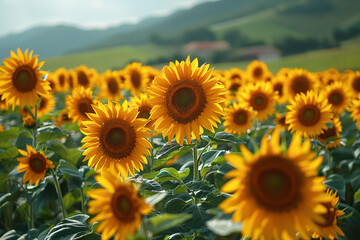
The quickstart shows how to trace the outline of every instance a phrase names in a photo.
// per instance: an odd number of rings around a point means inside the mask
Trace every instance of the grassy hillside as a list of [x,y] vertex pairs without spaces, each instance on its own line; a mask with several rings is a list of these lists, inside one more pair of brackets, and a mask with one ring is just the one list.
[[60,67],[71,68],[75,68],[75,67],[83,64],[87,66],[92,68],[96,68],[100,73],[108,69],[117,69],[121,68],[130,61],[138,61],[143,62],[147,60],[162,56],[166,56],[171,54],[175,51],[172,49],[151,45],[135,46],[125,46],[92,51],[61,56],[43,59],[45,60],[45,64],[43,68],[48,71],[53,71]]

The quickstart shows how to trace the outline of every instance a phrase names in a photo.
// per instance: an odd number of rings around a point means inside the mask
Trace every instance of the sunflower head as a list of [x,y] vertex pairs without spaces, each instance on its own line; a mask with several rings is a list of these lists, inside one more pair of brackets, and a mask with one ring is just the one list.
[[261,61],[254,60],[254,61],[250,63],[247,67],[246,71],[248,78],[251,82],[261,81],[265,80],[268,75],[269,75],[269,71],[266,64],[263,62],[259,62]]
[[358,129],[360,130],[360,94],[357,96],[358,97],[353,99],[350,105],[351,116],[356,123]]
[[213,76],[208,64],[198,67],[198,59],[191,61],[189,56],[186,61],[171,63],[163,68],[160,75],[156,77],[152,86],[147,92],[149,95],[149,101],[153,106],[150,118],[155,121],[155,132],[162,133],[164,138],[168,136],[169,143],[176,134],[176,141],[183,146],[185,136],[189,144],[193,136],[200,141],[200,136],[203,132],[203,127],[213,132],[213,127],[220,121],[219,117],[223,114],[222,104],[225,99],[225,87],[220,83],[218,78]]
[[106,100],[115,101],[120,101],[123,97],[121,93],[122,88],[122,84],[123,85],[119,79],[117,72],[113,72],[109,70],[106,71],[106,72],[101,75],[100,76],[100,87],[101,91],[99,95],[100,98],[105,98]]
[[70,123],[74,121],[70,118],[69,117],[69,112],[67,108],[63,109],[60,113],[59,116],[55,118],[56,120],[55,126],[56,124],[56,126],[60,126],[64,123]]
[[2,95],[0,95],[0,109],[1,111],[5,111],[9,109],[9,107],[6,101],[4,100],[6,99],[2,99]]
[[50,89],[49,93],[53,94],[57,92],[58,90],[56,75],[54,73],[50,72],[48,74],[47,72],[46,78],[46,82],[48,82],[50,87]]
[[149,77],[147,73],[146,68],[143,67],[141,63],[137,62],[133,62],[133,63],[127,65],[124,70],[126,73],[126,78],[125,83],[128,89],[130,89],[133,94],[135,95],[143,91],[146,87],[149,81]]
[[30,186],[31,185],[35,183],[35,185],[38,185],[39,181],[44,179],[46,171],[50,168],[54,168],[52,161],[48,159],[42,151],[38,152],[34,150],[31,146],[27,145],[26,146],[27,151],[19,150],[21,149],[18,150],[20,154],[24,156],[17,159],[19,162],[19,166],[17,167],[19,172],[25,172],[24,176],[23,177],[23,184],[24,184],[29,181]]
[[58,92],[62,92],[63,93],[67,92],[69,86],[69,82],[68,77],[69,79],[69,74],[67,70],[64,68],[60,68],[56,70],[55,75],[57,90]]
[[123,104],[108,102],[107,106],[100,102],[93,106],[94,112],[89,114],[89,121],[84,121],[81,130],[86,136],[81,140],[84,145],[80,148],[85,150],[84,154],[85,156],[84,161],[89,160],[88,165],[95,168],[96,170],[109,171],[119,174],[126,178],[129,172],[134,177],[135,169],[139,171],[143,169],[142,163],[147,164],[146,155],[150,155],[148,148],[152,148],[151,144],[145,139],[151,136],[145,126],[149,120],[141,118],[136,118],[138,114],[138,108],[134,106],[129,106],[126,100]]
[[351,92],[352,90],[353,96],[358,96],[356,95],[360,94],[360,71],[357,71],[349,75],[348,78],[348,84],[350,87]]
[[252,110],[251,107],[247,107],[247,105],[243,104],[241,104],[233,103],[233,105],[226,109],[225,112],[224,120],[225,120],[223,124],[225,127],[225,131],[234,134],[243,134],[247,132],[247,130],[251,129],[251,127],[255,118],[255,114]]
[[33,50],[28,55],[28,50],[25,50],[24,55],[19,48],[16,55],[12,50],[11,53],[11,57],[4,60],[4,66],[0,66],[0,83],[0,95],[2,95],[2,99],[6,101],[8,105],[12,105],[14,111],[16,105],[22,108],[26,105],[30,107],[35,106],[40,96],[48,94],[50,90],[48,82],[43,80],[41,77],[45,75],[45,72],[39,70],[44,63],[45,62],[38,62],[37,56],[33,56]]
[[123,240],[127,239],[127,236],[132,235],[139,229],[143,216],[149,213],[153,209],[139,196],[138,192],[134,186],[128,182],[124,182],[118,177],[107,172],[106,174],[95,176],[95,179],[105,188],[90,190],[86,193],[93,199],[89,203],[89,213],[96,215],[95,217],[90,220],[90,223],[101,222],[97,229],[97,231],[101,233],[101,239],[110,239],[115,233],[114,240]]
[[281,115],[283,114],[276,113],[276,117],[275,120],[276,124],[276,128],[277,128],[281,130],[287,130],[288,128],[288,123],[287,125],[285,121],[286,119],[286,115]]
[[77,87],[90,88],[90,89],[93,87],[94,83],[95,76],[94,72],[89,69],[84,65],[80,66],[75,69],[75,75],[76,81],[72,83]]
[[295,69],[290,72],[287,82],[286,80],[286,85],[287,91],[290,97],[293,98],[298,94],[302,93],[306,94],[307,91],[310,91],[315,89],[316,85],[316,79],[313,74],[310,73],[305,70],[299,69]]
[[346,108],[348,108],[350,102],[351,96],[351,90],[350,92],[347,86],[347,85],[339,81],[337,81],[332,84],[325,87],[324,91],[321,91],[320,94],[322,94],[325,99],[327,99],[328,103],[332,105],[332,108],[335,113],[339,114],[343,113]]
[[149,103],[147,94],[141,94],[139,95],[131,98],[131,104],[133,104],[137,106],[139,112],[137,116],[137,118],[141,118],[146,119],[149,121],[146,125],[146,127],[150,129],[152,132],[154,129],[154,121],[150,120],[150,113],[153,106]]
[[322,183],[325,177],[318,177],[318,168],[322,162],[322,157],[314,158],[315,154],[310,151],[311,145],[309,139],[302,143],[300,135],[294,135],[287,152],[282,152],[280,145],[280,131],[275,130],[269,141],[267,133],[262,139],[260,150],[253,155],[243,144],[241,148],[242,157],[236,154],[229,154],[224,157],[236,168],[224,176],[231,179],[222,187],[222,191],[234,194],[218,206],[226,213],[233,213],[232,221],[243,223],[243,235],[256,239],[283,239],[294,238],[298,231],[301,238],[309,239],[308,233],[303,226],[309,226],[317,228],[313,220],[323,221],[321,214],[327,211],[321,204],[331,200],[325,193],[325,187]]
[[146,71],[148,77],[148,81],[146,85],[147,87],[151,86],[153,81],[156,76],[160,75],[160,71],[157,69],[150,66],[144,66],[144,68]]
[[273,90],[275,93],[276,91],[278,95],[278,99],[277,100],[278,104],[283,104],[287,102],[288,101],[288,97],[287,90],[285,86],[286,78],[283,76],[279,76],[277,77],[273,77],[271,81]]
[[295,100],[291,100],[290,105],[287,106],[288,111],[286,115],[286,124],[290,124],[288,130],[292,132],[297,132],[301,133],[305,137],[309,136],[311,137],[322,133],[329,128],[325,124],[331,121],[333,114],[331,110],[331,104],[328,104],[327,100],[321,96],[310,90],[306,95],[302,93],[296,96]]
[[[340,138],[340,132],[342,132],[342,128],[341,123],[338,116],[337,116],[332,119],[333,126],[324,131],[323,133],[319,134],[317,139],[322,142],[325,143],[329,140],[328,139],[335,137]],[[332,149],[340,146],[340,139],[337,139],[330,142],[325,145],[326,149]]]

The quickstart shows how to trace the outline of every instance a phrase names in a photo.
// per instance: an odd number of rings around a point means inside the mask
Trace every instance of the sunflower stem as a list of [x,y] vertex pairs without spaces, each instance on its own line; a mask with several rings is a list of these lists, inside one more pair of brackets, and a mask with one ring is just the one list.
[[60,185],[56,175],[55,171],[51,170],[52,176],[53,174],[54,181],[54,185],[57,193],[61,208],[62,214],[62,219],[64,219],[66,215],[65,208],[62,196]]
[[150,167],[149,171],[150,173],[152,172],[152,168],[154,159],[154,153],[153,142],[153,138],[152,136],[150,142],[152,146],[151,151],[151,156],[149,162],[149,169]]
[[34,228],[34,205],[33,200],[30,204],[29,209],[29,216],[30,214],[29,221],[30,219],[29,227],[30,229]]
[[81,205],[82,213],[85,213],[85,198],[84,194],[83,190],[84,192],[82,185],[80,189],[81,199]]
[[[199,161],[198,163],[197,152],[197,142],[196,140],[194,141],[193,154],[194,167],[193,170],[193,180],[196,181],[199,179],[198,169],[198,165]],[[197,198],[195,197],[193,198],[194,204],[197,204]]]

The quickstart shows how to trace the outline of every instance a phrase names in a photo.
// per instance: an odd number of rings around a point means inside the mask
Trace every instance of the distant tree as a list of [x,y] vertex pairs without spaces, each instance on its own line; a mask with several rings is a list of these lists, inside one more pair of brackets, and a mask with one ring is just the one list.
[[229,30],[223,35],[223,39],[228,42],[233,47],[246,46],[250,42],[248,37],[242,34],[241,33],[241,32],[235,29],[231,29],[233,30]]
[[200,27],[202,28],[192,29],[184,31],[182,39],[183,39],[183,43],[188,43],[194,41],[215,41],[216,39],[216,35],[209,29],[205,27]]

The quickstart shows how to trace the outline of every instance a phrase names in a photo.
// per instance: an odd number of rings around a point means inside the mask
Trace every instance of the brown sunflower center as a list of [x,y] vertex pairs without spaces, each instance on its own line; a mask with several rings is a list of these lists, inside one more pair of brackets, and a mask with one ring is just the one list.
[[311,88],[309,79],[305,76],[303,75],[298,76],[294,77],[291,83],[291,89],[293,93],[297,94],[301,93],[305,93],[310,90],[312,90],[309,88]]
[[37,77],[35,71],[29,66],[25,65],[17,68],[14,73],[12,79],[13,84],[16,89],[21,92],[27,92],[31,91],[35,88],[37,81]]
[[51,89],[52,92],[55,91],[55,87],[56,87],[55,83],[52,79],[48,79],[49,85]]
[[331,205],[330,203],[323,203],[322,205],[326,207],[327,209],[327,213],[323,215],[325,222],[324,223],[320,223],[315,221],[319,226],[324,227],[328,227],[333,225],[335,217],[335,210]]
[[135,71],[133,73],[132,71],[131,77],[130,75],[132,86],[133,84],[134,88],[138,89],[140,87],[141,83],[141,76],[139,72]]
[[232,79],[230,80],[241,79],[241,75],[240,75],[236,73],[232,74],[230,78]]
[[321,115],[320,111],[316,106],[312,105],[305,105],[300,109],[298,117],[299,121],[302,125],[308,126],[312,126],[316,124],[320,119],[320,115]]
[[250,104],[253,108],[254,110],[258,111],[262,110],[266,108],[268,104],[268,99],[266,95],[260,92],[253,94],[250,99]]
[[121,82],[124,83],[126,79],[124,75],[120,75],[119,77]]
[[70,88],[72,89],[74,84],[73,78],[74,77],[70,74],[68,79]]
[[46,160],[44,156],[39,153],[35,153],[37,154],[31,154],[30,158],[29,159],[29,165],[32,171],[36,173],[43,173],[46,169]]
[[241,86],[241,84],[237,83],[232,83],[229,88],[229,89],[232,93],[236,93]]
[[145,106],[140,106],[139,109],[139,113],[137,117],[138,118],[142,118],[149,119],[150,116],[150,112],[152,108],[149,106],[143,105]]
[[354,89],[356,92],[360,92],[360,77],[355,77],[352,83],[353,90]]
[[247,122],[248,117],[247,113],[248,112],[242,109],[241,109],[237,111],[233,114],[233,119],[236,124],[239,125],[245,125]]
[[300,194],[300,190],[302,183],[302,175],[297,166],[292,163],[292,162],[281,156],[262,156],[252,167],[249,173],[248,178],[250,190],[258,203],[268,209],[278,211],[290,209],[296,206],[301,197]]
[[93,104],[93,103],[92,99],[86,98],[81,98],[78,103],[78,109],[81,115],[87,118],[86,112],[87,113],[94,113],[94,111],[91,105]]
[[256,78],[260,78],[263,74],[263,69],[261,67],[257,67],[255,68],[254,68],[253,72],[253,76]]
[[89,81],[88,77],[85,72],[81,71],[80,71],[77,73],[78,77],[78,83],[82,86],[87,87],[89,85]]
[[114,78],[110,78],[107,82],[107,86],[110,93],[114,95],[118,93],[119,87],[117,82]]
[[194,120],[201,114],[204,109],[207,102],[205,93],[201,85],[194,81],[185,79],[186,80],[181,80],[172,85],[168,90],[165,96],[165,104],[169,115],[176,121],[181,124],[185,124]]
[[42,96],[38,110],[40,110],[45,109],[48,103],[48,99],[47,99],[43,97]]
[[341,92],[337,91],[332,91],[329,95],[328,99],[331,104],[336,106],[337,105],[341,105],[341,104],[343,101],[343,96]]
[[129,123],[124,120],[118,119],[111,119],[106,122],[102,127],[100,133],[100,143],[104,151],[107,155],[116,159],[120,159],[129,156],[134,148],[136,144],[136,134],[132,127]]
[[135,217],[134,210],[134,205],[128,195],[129,194],[123,193],[120,189],[121,193],[116,193],[113,195],[111,203],[114,215],[121,221],[124,222],[130,222],[134,221]]
[[283,84],[281,83],[276,83],[275,85],[274,83],[273,90],[278,92],[278,93],[281,98],[283,95]]
[[337,133],[335,128],[333,127],[331,128],[330,128],[326,130],[324,130],[324,132],[318,136],[321,139],[327,139],[332,137],[336,137]]
[[64,86],[65,82],[65,77],[62,73],[61,76],[60,74],[58,80],[59,78],[59,82],[60,86]]

